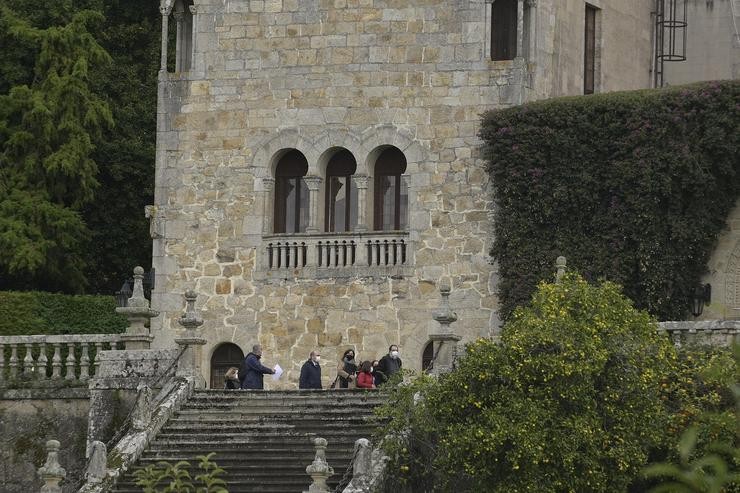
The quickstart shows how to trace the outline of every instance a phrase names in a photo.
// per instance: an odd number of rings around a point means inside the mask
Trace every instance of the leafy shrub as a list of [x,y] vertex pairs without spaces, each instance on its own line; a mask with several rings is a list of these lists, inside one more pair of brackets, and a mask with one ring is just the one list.
[[201,472],[193,478],[189,470],[191,466],[188,461],[180,461],[174,464],[164,461],[158,462],[156,466],[152,465],[146,467],[135,472],[136,484],[143,488],[144,493],[228,493],[225,487],[227,483],[220,477],[226,472],[210,459],[216,454],[213,452],[205,456],[196,456],[199,461],[198,468]]
[[115,299],[111,296],[81,295],[67,295],[39,292],[22,292],[0,291],[0,335],[61,334],[116,333],[123,332],[127,326],[126,318],[115,313]]
[[740,188],[738,152],[740,145],[740,81],[723,81],[659,90],[637,91],[554,99],[486,113],[481,131],[494,189],[495,208],[493,255],[499,264],[501,315],[506,319],[516,306],[527,302],[539,281],[550,276],[552,259],[562,255],[589,279],[606,278],[621,285],[638,308],[646,309],[661,320],[683,320],[688,312],[690,291],[698,284],[728,214],[736,202]]
[[401,484],[413,491],[535,492],[613,492],[626,491],[654,449],[661,445],[668,420],[663,403],[661,385],[677,355],[667,337],[657,333],[655,321],[646,313],[636,309],[612,282],[593,287],[577,276],[567,275],[561,284],[540,284],[530,305],[516,310],[503,329],[500,345],[484,338],[470,344],[458,368],[438,381],[423,377],[411,385],[398,387],[380,413],[391,420],[383,433],[396,438],[385,441],[392,460],[389,466],[389,483]]

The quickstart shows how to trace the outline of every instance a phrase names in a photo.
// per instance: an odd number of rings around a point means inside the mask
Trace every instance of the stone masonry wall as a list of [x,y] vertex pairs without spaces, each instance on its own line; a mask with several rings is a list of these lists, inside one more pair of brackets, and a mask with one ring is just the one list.
[[85,455],[89,402],[87,389],[63,388],[58,390],[47,389],[3,390],[0,397],[0,490],[6,493],[26,493],[38,491],[42,484],[36,473],[37,469],[43,465],[46,459],[45,442],[53,438],[62,442],[59,455],[60,463],[66,470],[68,479],[62,483],[64,493],[75,491],[73,487],[77,479],[81,477],[86,463]]
[[[199,294],[197,305],[206,321],[202,331],[209,341],[201,355],[207,379],[212,351],[223,342],[235,342],[246,352],[258,341],[264,345],[266,363],[278,362],[289,372],[276,387],[296,385],[297,371],[311,349],[319,347],[323,353],[325,384],[333,380],[336,360],[344,349],[354,346],[361,360],[381,357],[390,343],[400,343],[405,366],[419,369],[428,331],[435,328],[430,311],[439,305],[438,281],[445,276],[452,284],[451,302],[460,319],[454,326],[465,342],[497,330],[496,273],[488,255],[492,240],[491,199],[477,134],[481,112],[551,95],[550,86],[539,95],[529,90],[521,62],[490,62],[486,40],[490,34],[485,0],[231,0],[195,2],[193,69],[186,73],[161,75],[159,108],[155,207],[150,210],[157,278],[152,307],[163,313],[152,325],[158,346],[172,345],[183,306],[182,293],[191,287]],[[281,150],[299,149],[309,161],[308,176],[318,177],[318,198],[323,198],[323,177],[328,151],[342,147],[353,153],[358,165],[356,175],[371,175],[378,150],[391,144],[406,155],[409,186],[409,266],[398,272],[356,272],[352,277],[307,278],[290,273],[279,279],[263,275],[265,220],[272,212],[273,195],[268,185]],[[537,8],[538,42],[547,58],[548,16],[556,9],[542,0]],[[323,225],[321,205],[317,225]]]

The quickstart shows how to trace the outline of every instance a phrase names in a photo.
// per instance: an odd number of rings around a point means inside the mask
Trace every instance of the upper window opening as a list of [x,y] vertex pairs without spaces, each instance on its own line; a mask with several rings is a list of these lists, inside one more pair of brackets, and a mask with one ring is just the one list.
[[491,59],[495,61],[502,60],[513,60],[517,55],[517,0],[495,0],[492,5],[491,24]]
[[352,231],[357,225],[357,188],[352,179],[357,167],[356,161],[353,155],[345,149],[340,151],[333,156],[327,165],[326,178],[325,217],[325,230],[331,232]]
[[280,159],[277,165],[275,175],[275,204],[274,233],[292,233],[305,232],[309,221],[309,193],[308,188],[303,177],[308,173],[308,164],[304,155],[300,151],[291,150]]
[[374,195],[374,229],[381,231],[399,231],[407,228],[408,193],[407,181],[403,175],[406,170],[406,158],[400,150],[394,147],[390,147],[382,152],[375,164]]
[[175,50],[175,72],[182,72],[191,70],[193,47],[193,4],[192,0],[176,0],[172,10],[172,14],[175,20],[175,39],[176,43]]
[[596,68],[596,26],[597,8],[590,5],[586,4],[585,11],[585,37],[584,60],[584,94],[593,94],[595,90]]

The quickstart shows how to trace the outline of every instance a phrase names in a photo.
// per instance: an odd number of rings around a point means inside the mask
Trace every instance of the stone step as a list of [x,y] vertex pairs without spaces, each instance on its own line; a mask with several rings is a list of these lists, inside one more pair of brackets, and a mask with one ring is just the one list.
[[[300,443],[305,443],[311,446],[310,439],[318,435],[314,433],[290,435],[278,434],[273,433],[267,436],[260,434],[252,434],[248,436],[228,437],[217,439],[211,435],[197,436],[182,434],[178,436],[162,435],[151,443],[150,449],[164,449],[168,447],[217,447],[222,449],[229,448],[247,447],[254,444],[267,443],[278,445],[294,446]],[[332,443],[338,440],[352,440],[356,437],[370,437],[370,434],[326,433],[322,432],[322,437]]]

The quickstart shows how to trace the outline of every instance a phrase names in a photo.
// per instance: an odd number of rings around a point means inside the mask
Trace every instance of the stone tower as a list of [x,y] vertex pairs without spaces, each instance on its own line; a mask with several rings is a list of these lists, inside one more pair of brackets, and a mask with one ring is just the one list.
[[159,91],[155,204],[147,209],[154,245],[155,288],[151,307],[162,313],[151,325],[157,346],[174,344],[186,289],[196,291],[206,340],[201,363],[205,378],[219,384],[212,360],[226,342],[245,353],[258,341],[264,346],[266,364],[279,363],[288,373],[274,386],[294,386],[298,367],[315,347],[323,351],[325,383],[332,380],[338,355],[351,346],[361,359],[380,358],[391,343],[400,344],[405,367],[419,369],[435,323],[430,314],[439,304],[438,282],[444,277],[451,287],[450,301],[459,318],[455,328],[465,341],[497,331],[496,270],[490,259],[492,198],[477,135],[481,112],[553,96],[649,86],[650,77],[649,1],[623,0],[614,8],[601,1],[489,0],[271,0],[164,0],[161,6],[163,38]]

